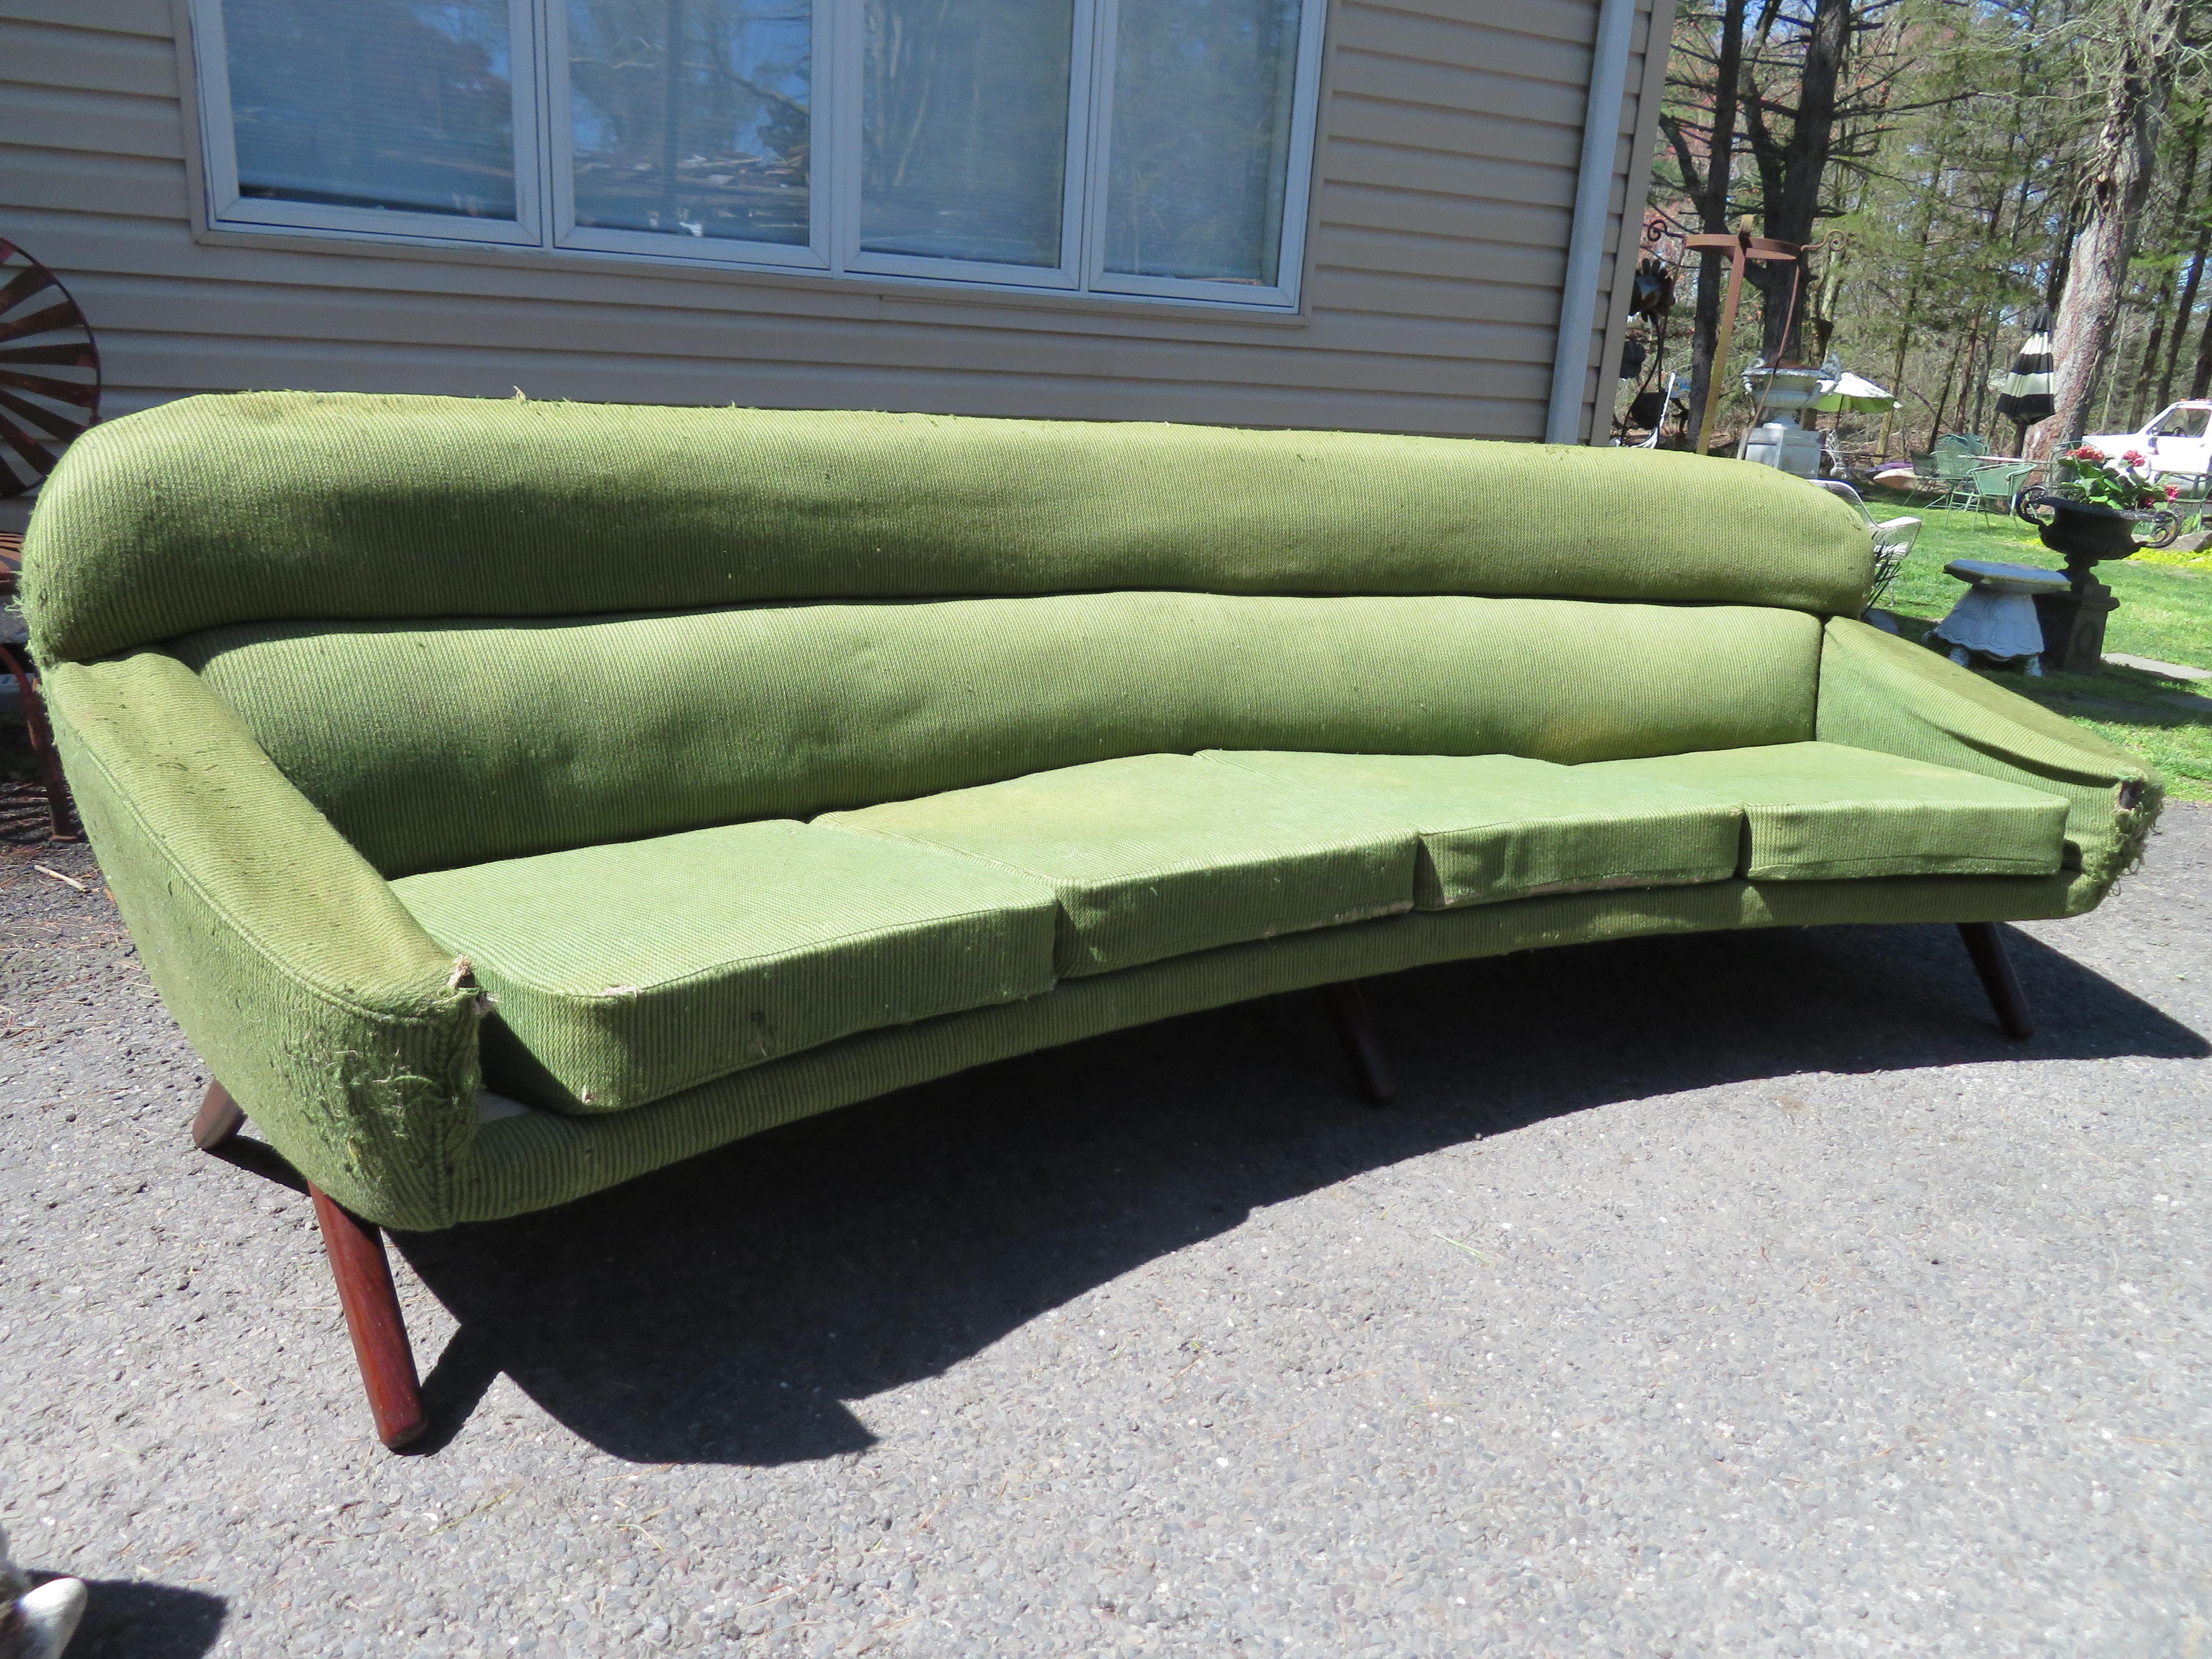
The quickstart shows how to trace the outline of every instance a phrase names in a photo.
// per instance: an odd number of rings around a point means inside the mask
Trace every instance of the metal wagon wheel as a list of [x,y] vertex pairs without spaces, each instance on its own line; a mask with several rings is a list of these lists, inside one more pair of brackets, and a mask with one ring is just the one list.
[[0,238],[0,498],[19,495],[36,487],[52,469],[63,448],[96,420],[101,386],[99,356],[91,330],[69,292],[49,269],[11,243]]

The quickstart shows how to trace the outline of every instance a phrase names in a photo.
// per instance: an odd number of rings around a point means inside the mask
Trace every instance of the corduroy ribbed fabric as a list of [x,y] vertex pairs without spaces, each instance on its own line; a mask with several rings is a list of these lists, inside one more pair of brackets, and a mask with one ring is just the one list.
[[1407,915],[1181,957],[1112,974],[1067,980],[1046,996],[860,1036],[717,1081],[634,1112],[586,1118],[534,1112],[486,1124],[459,1182],[453,1221],[492,1219],[555,1205],[806,1116],[1012,1055],[1238,1000],[1437,963],[1638,936],[1735,928],[1871,922],[1946,922],[2060,916],[2091,908],[2100,889],[2077,878],[1935,878],[1755,884],[1736,880],[1689,887],[1557,896]]
[[1057,892],[1061,916],[1055,964],[1063,977],[1094,974],[1243,941],[1358,921],[1412,909],[1418,839],[1402,815],[1345,793],[1303,789],[1183,755],[1147,755],[1094,763],[817,819],[843,830],[944,848],[1038,878]]
[[1398,816],[1419,833],[1420,854],[1415,890],[1416,906],[1425,910],[1589,889],[1693,884],[1721,880],[1735,874],[1743,814],[1735,805],[1697,790],[1656,781],[1614,776],[1601,782],[1579,769],[1510,755],[1416,756],[1208,750],[1201,757],[1275,781],[1358,799]]
[[[2001,920],[2080,914],[2101,899],[2110,876],[1981,877],[1746,883],[1545,896],[1317,930],[1064,982],[1040,997],[848,1037],[628,1112],[580,1118],[539,1112],[477,1127],[477,999],[453,981],[452,963],[181,665],[147,652],[119,662],[56,667],[48,683],[73,780],[104,866],[159,988],[188,1036],[283,1155],[353,1210],[395,1228],[428,1230],[555,1205],[776,1124],[987,1060],[1199,1007],[1425,963],[1651,933],[1774,925]],[[2037,734],[1998,732],[2016,745]],[[2097,757],[2080,751],[2085,778]]]
[[[1863,527],[1842,505],[1782,474],[1722,460],[1347,434],[259,393],[176,404],[94,429],[64,459],[34,513],[25,585],[58,734],[94,846],[157,986],[191,1041],[278,1150],[343,1205],[383,1224],[424,1230],[555,1204],[763,1127],[1002,1055],[1249,996],[1431,962],[1648,933],[1796,923],[2012,920],[2086,911],[2139,852],[2160,800],[2156,776],[2120,752],[1934,657],[1854,623],[1796,614],[1857,610],[1871,556]],[[2006,842],[1972,811],[1826,777],[1784,790],[1781,806],[1851,805],[1798,823],[1774,879],[1521,897],[1293,932],[1212,948],[1163,904],[1108,939],[1093,970],[1033,995],[859,1032],[747,1066],[743,1030],[728,1032],[729,1073],[629,1110],[477,1120],[483,998],[380,877],[910,799],[1131,757],[1234,749],[1415,756],[1515,755],[1578,766],[1818,740],[2017,784],[2045,804],[2007,817]],[[1194,869],[1237,871],[1226,902],[1180,904],[1217,933],[1227,915],[1278,929],[1340,890],[1364,902],[1389,838],[1338,800],[1334,829],[1303,806],[1281,825],[1261,814],[1243,850],[1196,847]],[[1805,879],[1818,870],[2045,858],[2057,806],[2070,874]],[[1047,841],[1085,828],[1073,799],[994,836]],[[1269,888],[1249,850],[1282,828],[1299,878]],[[1528,872],[1503,857],[1467,878],[1470,890]],[[1133,867],[1099,916],[1144,888]]]
[[1297,599],[1126,593],[932,603],[777,606],[599,621],[354,629],[281,623],[198,635],[178,646],[299,787],[387,877],[764,817],[808,817],[1109,758],[1214,747],[1436,754],[1516,753],[1567,763],[1810,738],[1820,626],[1792,611],[1462,598]]
[[1036,994],[1052,988],[1057,907],[1050,886],[981,861],[897,842],[772,820],[416,875],[393,883],[393,891],[433,939],[469,961],[496,1005],[483,1030],[483,1067],[488,1086],[536,1105],[583,1113],[626,1109],[742,1068],[860,1031]]
[[1746,823],[1740,873],[1753,880],[1819,880],[1918,875],[2042,875],[2060,870],[2067,803],[2053,794],[1956,769],[1834,743],[1815,741],[1593,764],[1578,769],[1598,781],[1623,777],[1670,782],[1699,790],[1742,806]]
[[453,957],[426,935],[375,872],[284,779],[194,673],[164,653],[144,651],[98,663],[51,665],[44,683],[73,792],[107,881],[153,982],[201,1057],[268,1139],[308,1177],[356,1212],[405,1224],[439,1225],[454,1212],[450,1182],[475,1133],[479,1002]]
[[2065,866],[2081,871],[2101,892],[2140,858],[2163,803],[2164,787],[2156,772],[2125,750],[1929,651],[1856,620],[1837,617],[1826,627],[1821,659],[1817,736],[1821,740],[1881,750],[1999,779],[2058,797],[2067,802]]
[[283,617],[313,621],[575,615],[799,599],[1153,589],[1276,594],[1467,593],[1751,604],[1825,613],[1857,610],[1871,580],[1872,538],[1845,505],[1787,475],[1690,455],[1374,434],[848,412],[690,409],[337,393],[260,392],[182,399],[98,426],[74,442],[41,493],[27,542],[24,588],[40,659],[87,659],[215,627]]

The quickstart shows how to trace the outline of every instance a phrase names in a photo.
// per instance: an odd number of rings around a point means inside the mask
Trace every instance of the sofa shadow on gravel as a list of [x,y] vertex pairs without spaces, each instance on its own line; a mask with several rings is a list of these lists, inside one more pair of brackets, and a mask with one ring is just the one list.
[[1040,1314],[1156,1257],[1238,1225],[1252,1211],[1438,1148],[1608,1103],[1793,1073],[1910,1069],[2019,1058],[2203,1057],[2212,1046],[2146,1002],[2013,928],[2006,934],[2042,1029],[2022,1045],[2002,1037],[1953,928],[1869,927],[1652,939],[1419,969],[1369,984],[1369,997],[1401,1084],[1399,1102],[1381,1112],[1360,1103],[1315,994],[1283,996],[1021,1057],[788,1127],[551,1212],[399,1240],[405,1255],[461,1325],[425,1382],[432,1451],[452,1438],[501,1371],[574,1432],[622,1459],[767,1465],[858,1452],[872,1437],[844,1404],[946,1369]]
[[67,1659],[198,1659],[215,1647],[225,1622],[228,1603],[215,1595],[155,1583],[118,1579],[87,1580],[88,1595],[83,1620],[65,1650]]

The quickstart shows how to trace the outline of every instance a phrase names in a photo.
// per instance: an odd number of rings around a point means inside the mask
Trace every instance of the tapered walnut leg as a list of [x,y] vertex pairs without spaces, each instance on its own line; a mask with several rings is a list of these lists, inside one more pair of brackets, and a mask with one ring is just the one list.
[[2025,1041],[2034,1035],[2035,1028],[2032,1012],[1996,924],[1989,922],[1959,923],[1959,932],[2004,1032],[2014,1041]]
[[1323,987],[1322,995],[1338,1036],[1371,1105],[1387,1104],[1397,1092],[1361,989],[1357,981],[1345,981]]
[[245,1115],[219,1082],[211,1079],[208,1091],[191,1126],[191,1139],[198,1150],[213,1152],[232,1141],[245,1121]]
[[427,1425],[416,1370],[380,1230],[342,1207],[312,1183],[308,1189],[336,1279],[340,1300],[379,1437],[388,1448],[397,1450],[420,1437]]

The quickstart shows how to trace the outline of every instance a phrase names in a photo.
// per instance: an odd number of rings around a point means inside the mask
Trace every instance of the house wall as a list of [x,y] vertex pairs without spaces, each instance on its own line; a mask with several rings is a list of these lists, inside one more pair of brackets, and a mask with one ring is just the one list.
[[[1302,311],[1296,318],[611,263],[584,256],[311,242],[194,230],[198,177],[181,7],[168,0],[0,0],[0,230],[59,271],[98,331],[112,416],[202,390],[294,387],[681,403],[831,406],[1355,428],[1534,440],[1545,426],[1596,0],[1332,0]],[[1655,125],[1656,75],[1644,59],[1655,0],[1638,0],[1586,398],[1610,401],[1609,362],[1635,249],[1615,258],[1626,203],[1632,239],[1644,195],[1635,136]],[[1672,0],[1657,0],[1663,54]]]

